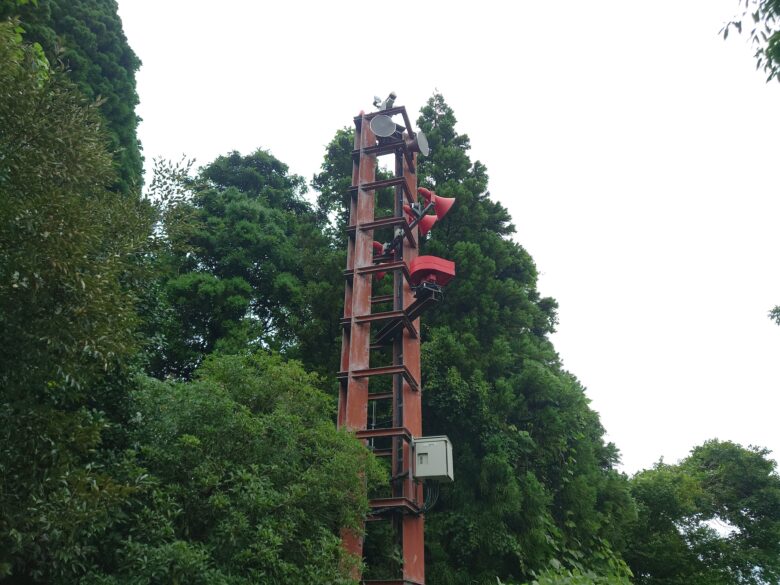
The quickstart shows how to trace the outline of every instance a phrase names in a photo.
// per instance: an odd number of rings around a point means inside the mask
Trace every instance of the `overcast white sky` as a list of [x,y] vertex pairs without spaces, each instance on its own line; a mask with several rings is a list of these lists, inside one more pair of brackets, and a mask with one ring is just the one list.
[[560,302],[560,326],[553,339],[566,367],[582,380],[609,436],[622,451],[625,472],[634,473],[663,457],[673,463],[702,441],[716,437],[770,448],[780,457],[780,329],[766,318],[769,309],[780,302],[780,210],[777,138],[780,134],[780,84],[766,85],[743,38],[720,39],[721,25],[737,12],[739,0],[564,0],[556,2],[350,1],[329,2],[224,0],[118,0],[129,42],[144,63],[138,75],[140,134],[146,158],[188,155],[203,164],[233,149],[246,154],[262,146],[308,179],[319,169],[327,142],[362,109],[370,110],[373,96],[396,90],[399,103],[415,113],[437,88],[456,112],[460,131],[471,137],[473,158],[487,164],[492,195],[512,211],[519,241],[533,255],[541,273],[540,291]]

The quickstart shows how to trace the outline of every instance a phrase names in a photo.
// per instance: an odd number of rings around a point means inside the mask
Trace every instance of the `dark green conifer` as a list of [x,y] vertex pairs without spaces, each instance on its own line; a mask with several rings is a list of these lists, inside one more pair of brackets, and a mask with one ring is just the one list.
[[35,2],[20,2],[16,0],[0,0],[0,20],[18,16],[25,31],[25,41],[39,43],[52,63],[61,62],[68,71],[71,80],[88,100],[100,102],[100,110],[106,120],[111,149],[117,169],[116,189],[125,193],[139,190],[142,183],[142,158],[136,132],[139,119],[134,110],[139,101],[136,90],[135,73],[142,64],[129,45],[123,31],[116,0],[39,0]]

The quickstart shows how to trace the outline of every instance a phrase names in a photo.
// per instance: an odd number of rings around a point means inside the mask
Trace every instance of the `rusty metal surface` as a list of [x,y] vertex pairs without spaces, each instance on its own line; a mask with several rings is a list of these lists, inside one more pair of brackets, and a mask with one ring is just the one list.
[[378,304],[383,303],[392,302],[394,298],[393,295],[379,295],[377,296],[373,296],[371,299],[372,304]]
[[374,190],[398,185],[402,185],[405,181],[404,177],[394,177],[392,178],[362,183],[356,186],[351,186],[348,191],[352,193],[356,192],[358,189],[366,192]]
[[[404,405],[401,422],[401,426],[408,428],[414,438],[422,435],[422,408],[419,382],[421,378],[420,347],[420,338],[411,336],[404,330],[400,343],[404,364],[408,369],[415,384],[405,383],[402,388]],[[424,540],[424,517],[420,515],[404,515],[401,526],[403,563],[402,577],[407,580],[425,583]],[[403,483],[403,495],[419,505],[423,503],[422,485],[413,481],[415,461],[410,444],[404,443],[402,447],[404,460],[408,463],[405,470],[409,472],[409,476]],[[403,158],[403,174],[416,195],[417,192],[417,178],[415,172],[415,154],[405,151]],[[409,308],[416,300],[409,280],[404,280],[401,301],[404,309]],[[404,239],[402,253],[405,262],[412,263],[418,255],[418,248],[410,246]],[[414,323],[419,330],[419,319]]]
[[360,229],[367,230],[380,229],[384,227],[390,227],[400,225],[408,242],[411,247],[416,248],[417,246],[413,230],[409,224],[405,217],[390,217],[386,218],[382,218],[360,228]]
[[392,428],[368,429],[355,432],[358,439],[383,438],[390,437],[400,437],[409,442],[413,439],[410,431],[403,427],[390,427]]
[[376,265],[363,266],[357,269],[358,274],[371,274],[377,272],[387,272],[397,270],[401,271],[406,281],[410,283],[410,273],[407,264],[403,261],[396,262],[392,262]]
[[399,327],[405,327],[413,337],[417,337],[418,333],[413,323],[409,318],[405,310],[395,310],[393,311],[389,311],[367,315],[356,316],[352,318],[356,322],[378,322],[391,320],[397,323]]
[[[337,423],[339,427],[354,430],[365,429],[367,424],[368,395],[368,379],[348,376],[340,383]],[[343,329],[341,363],[342,369],[366,368],[369,364],[370,323]],[[348,318],[355,314],[364,314],[370,311],[372,278],[354,278],[346,282],[344,317]],[[354,238],[348,238],[347,271],[372,263],[373,247],[370,232],[357,230]],[[374,197],[358,197],[356,201],[350,197],[350,225],[358,226],[374,220]],[[352,184],[356,185],[374,182],[377,157],[366,155],[353,162]],[[363,538],[361,530],[344,530],[342,534],[342,541],[346,550],[359,558],[363,555]],[[375,145],[376,139],[369,126],[361,120],[356,125],[355,148],[364,148]],[[357,578],[359,574],[352,575]]]
[[391,187],[400,185],[404,190],[407,200],[411,204],[416,203],[416,190],[411,188],[405,177],[396,177],[388,179],[363,183],[358,185],[354,185],[349,188],[349,193],[354,197],[359,190],[366,192],[374,191],[378,189]]
[[[360,226],[360,229],[364,231],[379,229],[400,225],[404,231],[404,235],[407,239],[412,247],[416,247],[416,239],[413,230],[406,219],[403,217],[386,217]],[[355,226],[348,226],[345,231],[350,238],[354,238],[358,228]]]
[[380,393],[371,393],[367,396],[368,400],[382,400],[389,399],[393,398],[393,393],[391,392],[384,392]]
[[396,497],[392,498],[377,498],[369,500],[369,505],[372,510],[383,509],[383,511],[390,511],[384,509],[392,509],[394,508],[406,513],[415,514],[420,514],[421,512],[420,508],[415,501],[405,497]]
[[417,392],[419,388],[417,381],[404,363],[398,365],[384,366],[347,371],[342,371],[337,374],[337,378],[363,379],[374,376],[395,375],[402,375],[404,379],[412,390]]
[[[397,140],[391,140],[383,141],[383,143],[375,146],[366,148],[362,150],[363,154],[370,154],[378,156],[382,156],[387,154],[391,154],[405,147],[405,142],[402,138]],[[357,158],[360,156],[361,150],[352,150],[352,157]]]
[[360,582],[364,585],[425,585],[420,581],[410,581],[407,579],[365,579]]
[[[404,142],[415,137],[407,110],[403,106],[358,116],[355,120],[356,134],[353,155],[353,167],[345,274],[345,309],[341,322],[343,326],[341,366],[337,376],[340,382],[338,422],[340,427],[352,429],[360,440],[385,438],[393,447],[374,450],[375,457],[391,457],[392,497],[373,499],[369,502],[374,513],[367,519],[373,521],[391,515],[402,541],[403,570],[397,579],[365,581],[366,585],[424,585],[422,486],[415,482],[411,442],[422,433],[420,390],[420,349],[418,309],[411,286],[409,264],[417,257],[418,227],[410,227],[402,208],[404,203],[415,203],[417,199],[416,155]],[[374,230],[403,227],[403,235],[389,262],[374,264],[373,245]],[[370,129],[369,121],[379,114],[403,117],[407,135],[398,141],[395,137],[378,141]],[[393,364],[388,366],[370,367],[370,351],[383,345],[370,342],[372,323],[383,323],[379,336],[388,340],[393,337]],[[368,429],[368,402],[393,399],[393,428]],[[395,188],[394,216],[374,219],[375,190]],[[395,177],[377,181],[375,175],[377,155],[395,154]],[[382,272],[393,273],[394,294],[372,296],[373,275]],[[345,549],[360,557],[363,547],[360,531],[342,533]],[[369,393],[369,379],[375,376],[392,376],[392,391]],[[392,310],[371,313],[371,306],[393,302]]]
[[400,113],[403,115],[405,120],[408,119],[406,115],[406,110],[405,106],[397,106],[395,107],[369,113],[363,115],[363,119],[370,121],[370,119],[379,115],[383,115],[392,116]]

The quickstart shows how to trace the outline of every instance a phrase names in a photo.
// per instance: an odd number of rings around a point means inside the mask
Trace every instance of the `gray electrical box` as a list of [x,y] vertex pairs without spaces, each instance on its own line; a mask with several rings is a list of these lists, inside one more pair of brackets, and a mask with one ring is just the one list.
[[447,436],[433,436],[431,437],[421,437],[414,440],[415,472],[413,476],[417,479],[432,479],[446,481],[454,481],[452,446]]

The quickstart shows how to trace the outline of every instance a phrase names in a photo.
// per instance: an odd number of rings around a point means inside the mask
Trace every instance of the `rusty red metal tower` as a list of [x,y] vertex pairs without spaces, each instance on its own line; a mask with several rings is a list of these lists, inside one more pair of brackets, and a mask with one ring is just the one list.
[[[423,485],[416,479],[413,443],[422,433],[419,315],[423,308],[441,297],[441,286],[454,275],[454,263],[437,258],[418,255],[419,231],[430,229],[433,222],[418,203],[416,160],[417,152],[427,153],[427,143],[421,133],[414,133],[405,107],[394,107],[392,94],[380,111],[355,117],[355,136],[349,218],[345,293],[338,415],[338,427],[352,430],[372,448],[376,456],[387,458],[390,464],[390,483],[386,497],[370,499],[371,512],[368,521],[391,521],[402,551],[401,575],[397,578],[363,582],[378,585],[425,585]],[[376,194],[381,189],[393,189],[393,214],[375,219]],[[394,177],[376,180],[377,158],[386,155],[394,156]],[[363,552],[363,535],[346,531],[342,536],[345,548],[360,558]],[[392,293],[372,295],[372,288],[385,274],[392,275]],[[390,414],[382,424],[369,423],[369,405],[375,414],[377,407]],[[436,196],[423,188],[419,192],[433,209]],[[381,234],[390,234],[386,243],[374,241]],[[388,122],[394,116],[401,116],[404,125]],[[453,200],[439,198],[447,210]]]

